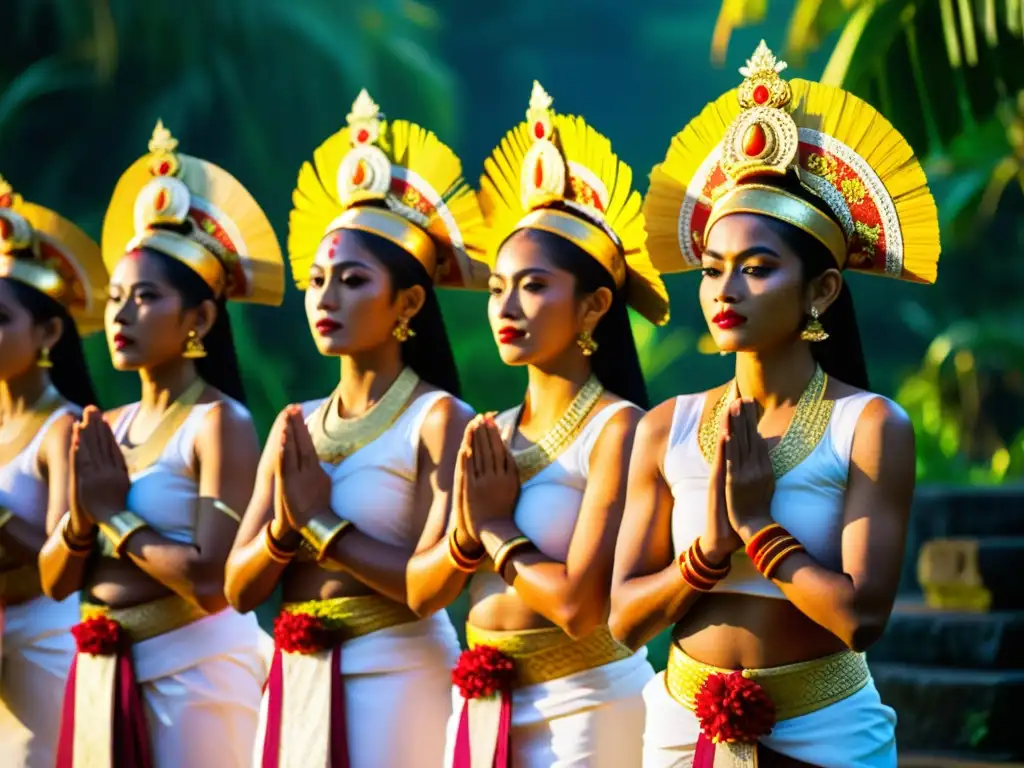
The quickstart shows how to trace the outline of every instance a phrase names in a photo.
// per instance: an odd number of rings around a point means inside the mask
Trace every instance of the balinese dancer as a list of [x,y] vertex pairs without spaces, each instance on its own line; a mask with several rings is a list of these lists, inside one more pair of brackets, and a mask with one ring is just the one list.
[[70,511],[47,543],[41,559],[47,592],[56,598],[82,588],[82,622],[72,629],[78,649],[65,694],[57,767],[95,766],[175,768],[247,765],[256,728],[265,665],[259,652],[257,620],[228,608],[223,587],[225,562],[252,489],[259,457],[258,439],[244,400],[225,302],[231,300],[276,304],[282,299],[284,270],[278,242],[264,213],[240,183],[218,166],[176,151],[177,141],[158,123],[146,155],[129,167],[116,186],[104,224],[102,249],[110,274],[105,322],[114,368],[139,372],[142,400],[103,415],[87,408],[73,438]]
[[533,768],[578,765],[623,768],[639,765],[643,724],[642,686],[654,675],[644,650],[632,652],[612,639],[607,624],[614,547],[623,508],[629,452],[647,397],[626,306],[658,324],[668,320],[667,293],[646,252],[640,194],[632,188],[632,172],[613,152],[609,141],[580,118],[554,113],[550,96],[535,82],[525,121],[512,129],[486,162],[480,201],[492,230],[489,319],[503,363],[527,367],[528,387],[522,405],[498,416],[477,418],[466,438],[457,481],[462,493],[443,560],[443,578],[459,586],[471,575],[466,651],[453,674],[454,706],[446,765]]
[[646,690],[645,768],[771,764],[855,768],[895,767],[894,712],[880,701],[862,652],[882,634],[894,603],[915,476],[914,435],[901,408],[870,390],[844,268],[925,283],[935,281],[939,247],[938,215],[921,167],[903,137],[870,105],[834,87],[779,77],[784,67],[762,42],[741,72],[743,83],[710,105],[673,140],[665,161],[654,169],[645,206],[650,248],[663,269],[701,268],[700,301],[713,338],[723,352],[737,354],[735,380],[708,392],[677,397],[651,410],[638,429],[624,520],[618,544],[611,625],[616,637],[634,648],[674,624],[668,668]]
[[43,595],[37,557],[48,535],[68,506],[68,460],[73,427],[82,407],[96,403],[80,338],[101,329],[107,276],[98,245],[73,224],[50,210],[24,200],[0,177],[0,622],[2,646],[2,683],[0,687],[0,756],[5,767],[52,768],[65,680],[76,647],[68,630],[79,621],[77,593],[58,603]]
[[463,182],[460,160],[432,132],[403,120],[386,120],[366,90],[354,102],[346,127],[327,139],[300,170],[290,223],[289,250],[296,287],[304,291],[308,324],[321,355],[340,358],[340,382],[328,398],[285,409],[274,425],[262,458],[255,491],[228,565],[227,594],[238,610],[252,609],[282,584],[284,604],[275,622],[275,650],[264,698],[253,764],[267,768],[290,766],[434,768],[442,763],[445,723],[450,711],[449,674],[458,652],[457,636],[447,615],[412,600],[406,566],[413,553],[443,540],[456,458],[472,410],[458,399],[459,382],[434,285],[467,286],[486,277],[486,264],[471,256],[478,251],[485,226],[474,191]]

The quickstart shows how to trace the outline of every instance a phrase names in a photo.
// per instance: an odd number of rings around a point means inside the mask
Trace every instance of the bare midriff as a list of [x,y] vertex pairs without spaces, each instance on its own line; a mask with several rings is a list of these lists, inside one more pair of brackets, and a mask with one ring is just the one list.
[[100,556],[91,563],[86,575],[84,591],[94,602],[114,608],[126,608],[144,604],[174,594],[168,587],[152,578],[129,560]]
[[310,600],[323,600],[335,598],[374,595],[375,591],[347,573],[327,570],[319,566],[314,562],[299,562],[293,561],[284,572],[281,583],[284,602],[304,602]]
[[845,644],[830,632],[813,622],[787,600],[736,594],[710,594],[702,596],[673,630],[673,637],[685,653],[700,662],[727,669],[753,669],[780,666],[820,658],[846,649]]
[[483,570],[475,575],[469,585],[470,610],[468,618],[469,623],[481,629],[496,631],[519,631],[552,627],[552,622],[526,605],[515,589],[507,584],[493,571]]

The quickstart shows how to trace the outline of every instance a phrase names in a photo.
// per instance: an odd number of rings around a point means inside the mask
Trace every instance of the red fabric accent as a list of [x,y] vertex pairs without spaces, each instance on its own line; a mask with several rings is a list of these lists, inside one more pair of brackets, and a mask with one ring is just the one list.
[[701,733],[698,738],[694,754],[692,768],[713,768],[716,747],[704,733]]
[[492,646],[482,645],[462,652],[452,673],[452,681],[465,699],[485,698],[510,689],[514,676],[514,664],[511,658]]
[[265,688],[268,697],[267,710],[262,759],[262,768],[278,768],[281,738],[282,697],[283,685],[283,673],[282,652],[279,648],[275,648],[271,666]]
[[470,768],[471,762],[468,702],[464,700],[462,707],[454,751],[453,768]]
[[496,750],[493,768],[512,768],[511,740],[512,698],[512,692],[507,690],[502,692],[502,700]]
[[295,613],[283,612],[275,619],[274,628],[275,647],[281,651],[289,653],[312,654],[318,653],[329,647],[329,636],[321,619],[304,613]]
[[700,722],[702,732],[710,739],[729,742],[751,743],[770,733],[776,721],[775,706],[766,692],[754,680],[744,677],[742,671],[737,670],[727,674],[717,673],[709,675],[694,698],[694,712]]
[[329,753],[331,762],[331,768],[349,768],[350,764],[347,741],[347,726],[345,706],[344,679],[341,673],[341,650],[340,645],[336,645],[332,651],[331,710],[330,717],[331,729]]
[[58,739],[55,768],[73,768],[74,715],[75,711],[75,686],[77,666],[77,654],[73,658],[70,666],[62,706],[61,721]]

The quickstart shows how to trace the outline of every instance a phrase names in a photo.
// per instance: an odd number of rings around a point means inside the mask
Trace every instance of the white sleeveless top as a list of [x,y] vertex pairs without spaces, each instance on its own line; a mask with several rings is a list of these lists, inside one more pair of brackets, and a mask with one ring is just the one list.
[[[321,462],[332,483],[331,508],[340,517],[353,523],[360,531],[379,541],[399,547],[415,547],[423,530],[414,523],[412,512],[415,496],[421,428],[432,408],[443,399],[452,398],[465,407],[463,403],[445,391],[433,391],[421,395],[412,402],[385,432],[336,464]],[[301,410],[308,426],[322,400],[304,402]]]
[[39,470],[38,459],[39,451],[46,434],[51,426],[65,413],[80,415],[80,409],[72,404],[64,404],[53,411],[26,447],[8,463],[0,467],[0,505],[11,510],[16,517],[36,527],[45,529],[48,500],[48,489],[46,481]]
[[[864,391],[836,400],[827,431],[818,444],[800,464],[776,480],[771,505],[771,517],[789,531],[818,563],[833,571],[842,572],[841,543],[844,501],[855,429],[860,416],[870,401],[881,396]],[[699,424],[706,400],[706,392],[677,397],[664,463],[664,474],[673,494],[672,533],[674,551],[677,557],[705,530],[710,467],[698,445]],[[741,548],[732,556],[730,574],[715,586],[713,591],[786,599],[780,589],[758,572]]]
[[[131,475],[131,484],[126,503],[126,507],[143,519],[160,535],[177,543],[194,544],[199,495],[199,479],[195,472],[195,440],[206,416],[219,402],[249,417],[249,412],[242,404],[225,396],[221,401],[193,405],[185,420],[167,443],[158,459],[148,467]],[[139,402],[126,407],[113,430],[118,443],[122,443],[139,406]]]
[[[590,419],[573,441],[553,462],[522,484],[521,491],[514,514],[514,521],[518,529],[546,556],[557,562],[565,562],[579,514],[589,474],[591,453],[604,427],[615,414],[626,408],[637,408],[629,401],[619,401],[606,406]],[[498,415],[496,421],[502,428],[516,421],[519,407]]]

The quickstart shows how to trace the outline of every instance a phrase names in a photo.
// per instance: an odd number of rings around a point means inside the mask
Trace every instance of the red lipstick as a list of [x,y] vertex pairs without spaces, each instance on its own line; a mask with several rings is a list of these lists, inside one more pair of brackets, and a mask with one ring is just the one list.
[[121,333],[117,333],[113,338],[113,345],[115,349],[119,351],[132,343],[132,340],[127,336]]
[[726,330],[740,326],[746,322],[746,318],[742,315],[730,309],[726,309],[721,311],[713,317],[712,322],[721,329]]
[[315,325],[317,332],[324,336],[326,336],[331,334],[342,328],[341,324],[329,318],[324,318],[317,321]]
[[504,326],[497,332],[497,336],[500,343],[505,344],[509,344],[516,340],[525,336],[525,331],[511,326]]

